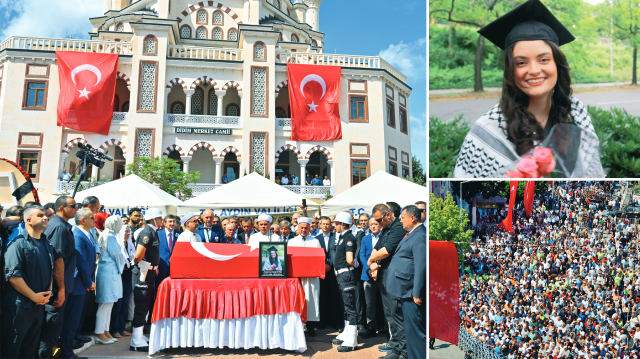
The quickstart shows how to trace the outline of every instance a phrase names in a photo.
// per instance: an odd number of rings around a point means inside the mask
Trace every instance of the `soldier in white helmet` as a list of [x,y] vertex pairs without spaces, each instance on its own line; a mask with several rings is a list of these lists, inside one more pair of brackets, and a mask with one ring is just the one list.
[[346,212],[342,212],[337,214],[335,218],[336,234],[336,239],[331,245],[330,250],[338,284],[343,298],[345,313],[345,327],[342,333],[335,339],[332,340],[333,344],[339,345],[338,352],[347,352],[357,349],[357,319],[355,290],[356,292],[357,281],[354,270],[357,244],[356,239],[349,229],[352,223],[352,217],[350,213]]

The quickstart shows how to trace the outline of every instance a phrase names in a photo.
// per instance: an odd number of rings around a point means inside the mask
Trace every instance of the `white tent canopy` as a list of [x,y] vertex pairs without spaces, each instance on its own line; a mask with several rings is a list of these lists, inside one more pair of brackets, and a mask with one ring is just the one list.
[[[241,216],[256,216],[261,214],[278,215],[284,215],[299,212],[304,197],[293,192],[269,180],[254,172],[199,196],[190,199],[178,206],[178,214],[181,216],[189,212],[198,213],[207,209],[213,210],[215,215],[226,217],[234,215]],[[317,204],[311,201],[307,201],[308,215],[314,215],[318,209]]]
[[413,204],[418,201],[427,201],[428,195],[427,188],[390,174],[383,171],[379,171],[362,182],[339,194],[327,201],[321,204],[321,214],[327,216],[334,215],[340,212],[349,211],[358,215],[364,213],[370,214],[373,208],[377,204],[391,201],[397,203],[402,207]]
[[143,213],[148,209],[154,207],[160,209],[164,215],[171,214],[176,214],[177,206],[183,202],[134,174],[132,174],[123,178],[82,191],[77,193],[75,197],[76,202],[79,203],[88,196],[96,196],[104,206],[106,212],[112,215],[121,215],[129,213],[129,209],[137,207],[142,209]]

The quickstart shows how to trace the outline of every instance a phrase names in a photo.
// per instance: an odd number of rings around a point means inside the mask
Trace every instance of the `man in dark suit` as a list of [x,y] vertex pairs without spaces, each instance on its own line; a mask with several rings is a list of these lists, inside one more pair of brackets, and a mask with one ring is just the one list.
[[341,329],[344,325],[343,306],[341,293],[338,286],[330,253],[330,244],[335,241],[335,233],[331,231],[332,225],[330,218],[324,216],[319,219],[319,224],[322,231],[316,238],[325,252],[326,259],[325,263],[326,277],[320,280],[320,322],[317,329],[323,329],[327,326],[331,326],[335,329]]
[[74,281],[74,288],[65,305],[65,317],[60,334],[60,346],[62,358],[72,358],[76,357],[72,350],[78,345],[74,341],[78,326],[82,324],[82,310],[77,310],[83,307],[85,301],[85,297],[88,292],[95,289],[95,281],[93,277],[95,265],[95,248],[90,238],[89,230],[94,227],[94,215],[90,208],[82,208],[76,212],[75,219],[76,226],[73,230],[76,254],[76,269]]
[[224,236],[224,231],[220,225],[214,225],[214,215],[212,210],[208,209],[203,212],[202,217],[204,224],[203,226],[198,228],[196,232],[200,237],[204,243],[219,243]]
[[[164,229],[158,230],[157,233],[160,240],[160,244],[159,248],[160,256],[158,274],[155,279],[155,283],[150,305],[150,312],[153,312],[157,291],[160,285],[165,278],[169,277],[170,271],[170,258],[176,241],[180,233],[175,230],[176,220],[176,216],[169,214],[164,219]],[[145,330],[150,330],[150,324],[151,317],[150,315],[145,326]]]
[[402,212],[400,219],[403,227],[408,233],[398,245],[385,275],[385,286],[389,294],[399,299],[402,307],[404,331],[406,335],[407,351],[409,359],[423,358],[426,352],[426,228],[421,225],[421,210],[413,205],[408,205]]
[[[294,232],[292,232],[291,223],[287,220],[281,220],[279,224],[280,234],[281,241],[287,242],[291,239],[295,238],[296,236]],[[322,233],[321,231],[320,234]]]
[[362,264],[362,273],[360,278],[363,282],[366,302],[366,313],[368,329],[364,334],[361,334],[362,338],[368,338],[376,336],[377,323],[376,318],[378,283],[370,276],[371,271],[367,263],[373,249],[380,238],[380,227],[378,223],[375,219],[369,219],[369,234],[362,239],[360,252],[359,253],[359,258]]
[[251,217],[245,217],[242,221],[242,229],[243,229],[242,233],[237,233],[237,238],[244,244],[248,244],[249,242],[249,238],[246,238],[256,233],[258,233],[256,230],[255,232],[253,220]]

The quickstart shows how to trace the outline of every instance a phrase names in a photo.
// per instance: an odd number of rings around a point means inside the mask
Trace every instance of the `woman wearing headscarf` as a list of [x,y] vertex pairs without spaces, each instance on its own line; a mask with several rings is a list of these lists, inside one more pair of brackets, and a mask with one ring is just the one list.
[[109,331],[109,327],[113,305],[123,296],[123,289],[121,276],[125,265],[125,257],[122,251],[122,248],[118,242],[117,235],[121,230],[122,226],[122,219],[118,216],[111,216],[105,220],[104,229],[98,238],[98,242],[100,250],[100,257],[98,263],[96,278],[96,303],[99,303],[96,318],[96,324],[95,331],[98,343],[105,344],[111,344],[117,340],[110,335]]
[[123,292],[122,298],[119,299],[114,305],[111,316],[111,332],[114,338],[120,338],[123,336],[130,336],[131,334],[125,330],[125,326],[127,319],[129,299],[133,289],[131,265],[135,255],[135,248],[132,239],[131,227],[123,224],[122,228],[118,236],[118,242],[121,247],[122,253],[125,258],[123,271],[121,277]]

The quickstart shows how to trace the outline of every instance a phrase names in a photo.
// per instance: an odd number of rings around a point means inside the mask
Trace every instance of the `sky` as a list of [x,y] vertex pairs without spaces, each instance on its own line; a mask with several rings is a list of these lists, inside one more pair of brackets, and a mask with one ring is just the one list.
[[[351,55],[380,56],[397,69],[407,76],[409,86],[413,89],[409,98],[409,110],[412,153],[416,155],[426,171],[426,33],[426,0],[395,2],[392,7],[388,1],[376,0],[324,0],[320,7],[320,31],[325,33],[325,52]],[[88,33],[92,28],[88,18],[102,15],[104,0],[0,0],[0,42],[11,36],[36,36],[56,38],[88,38]]]

